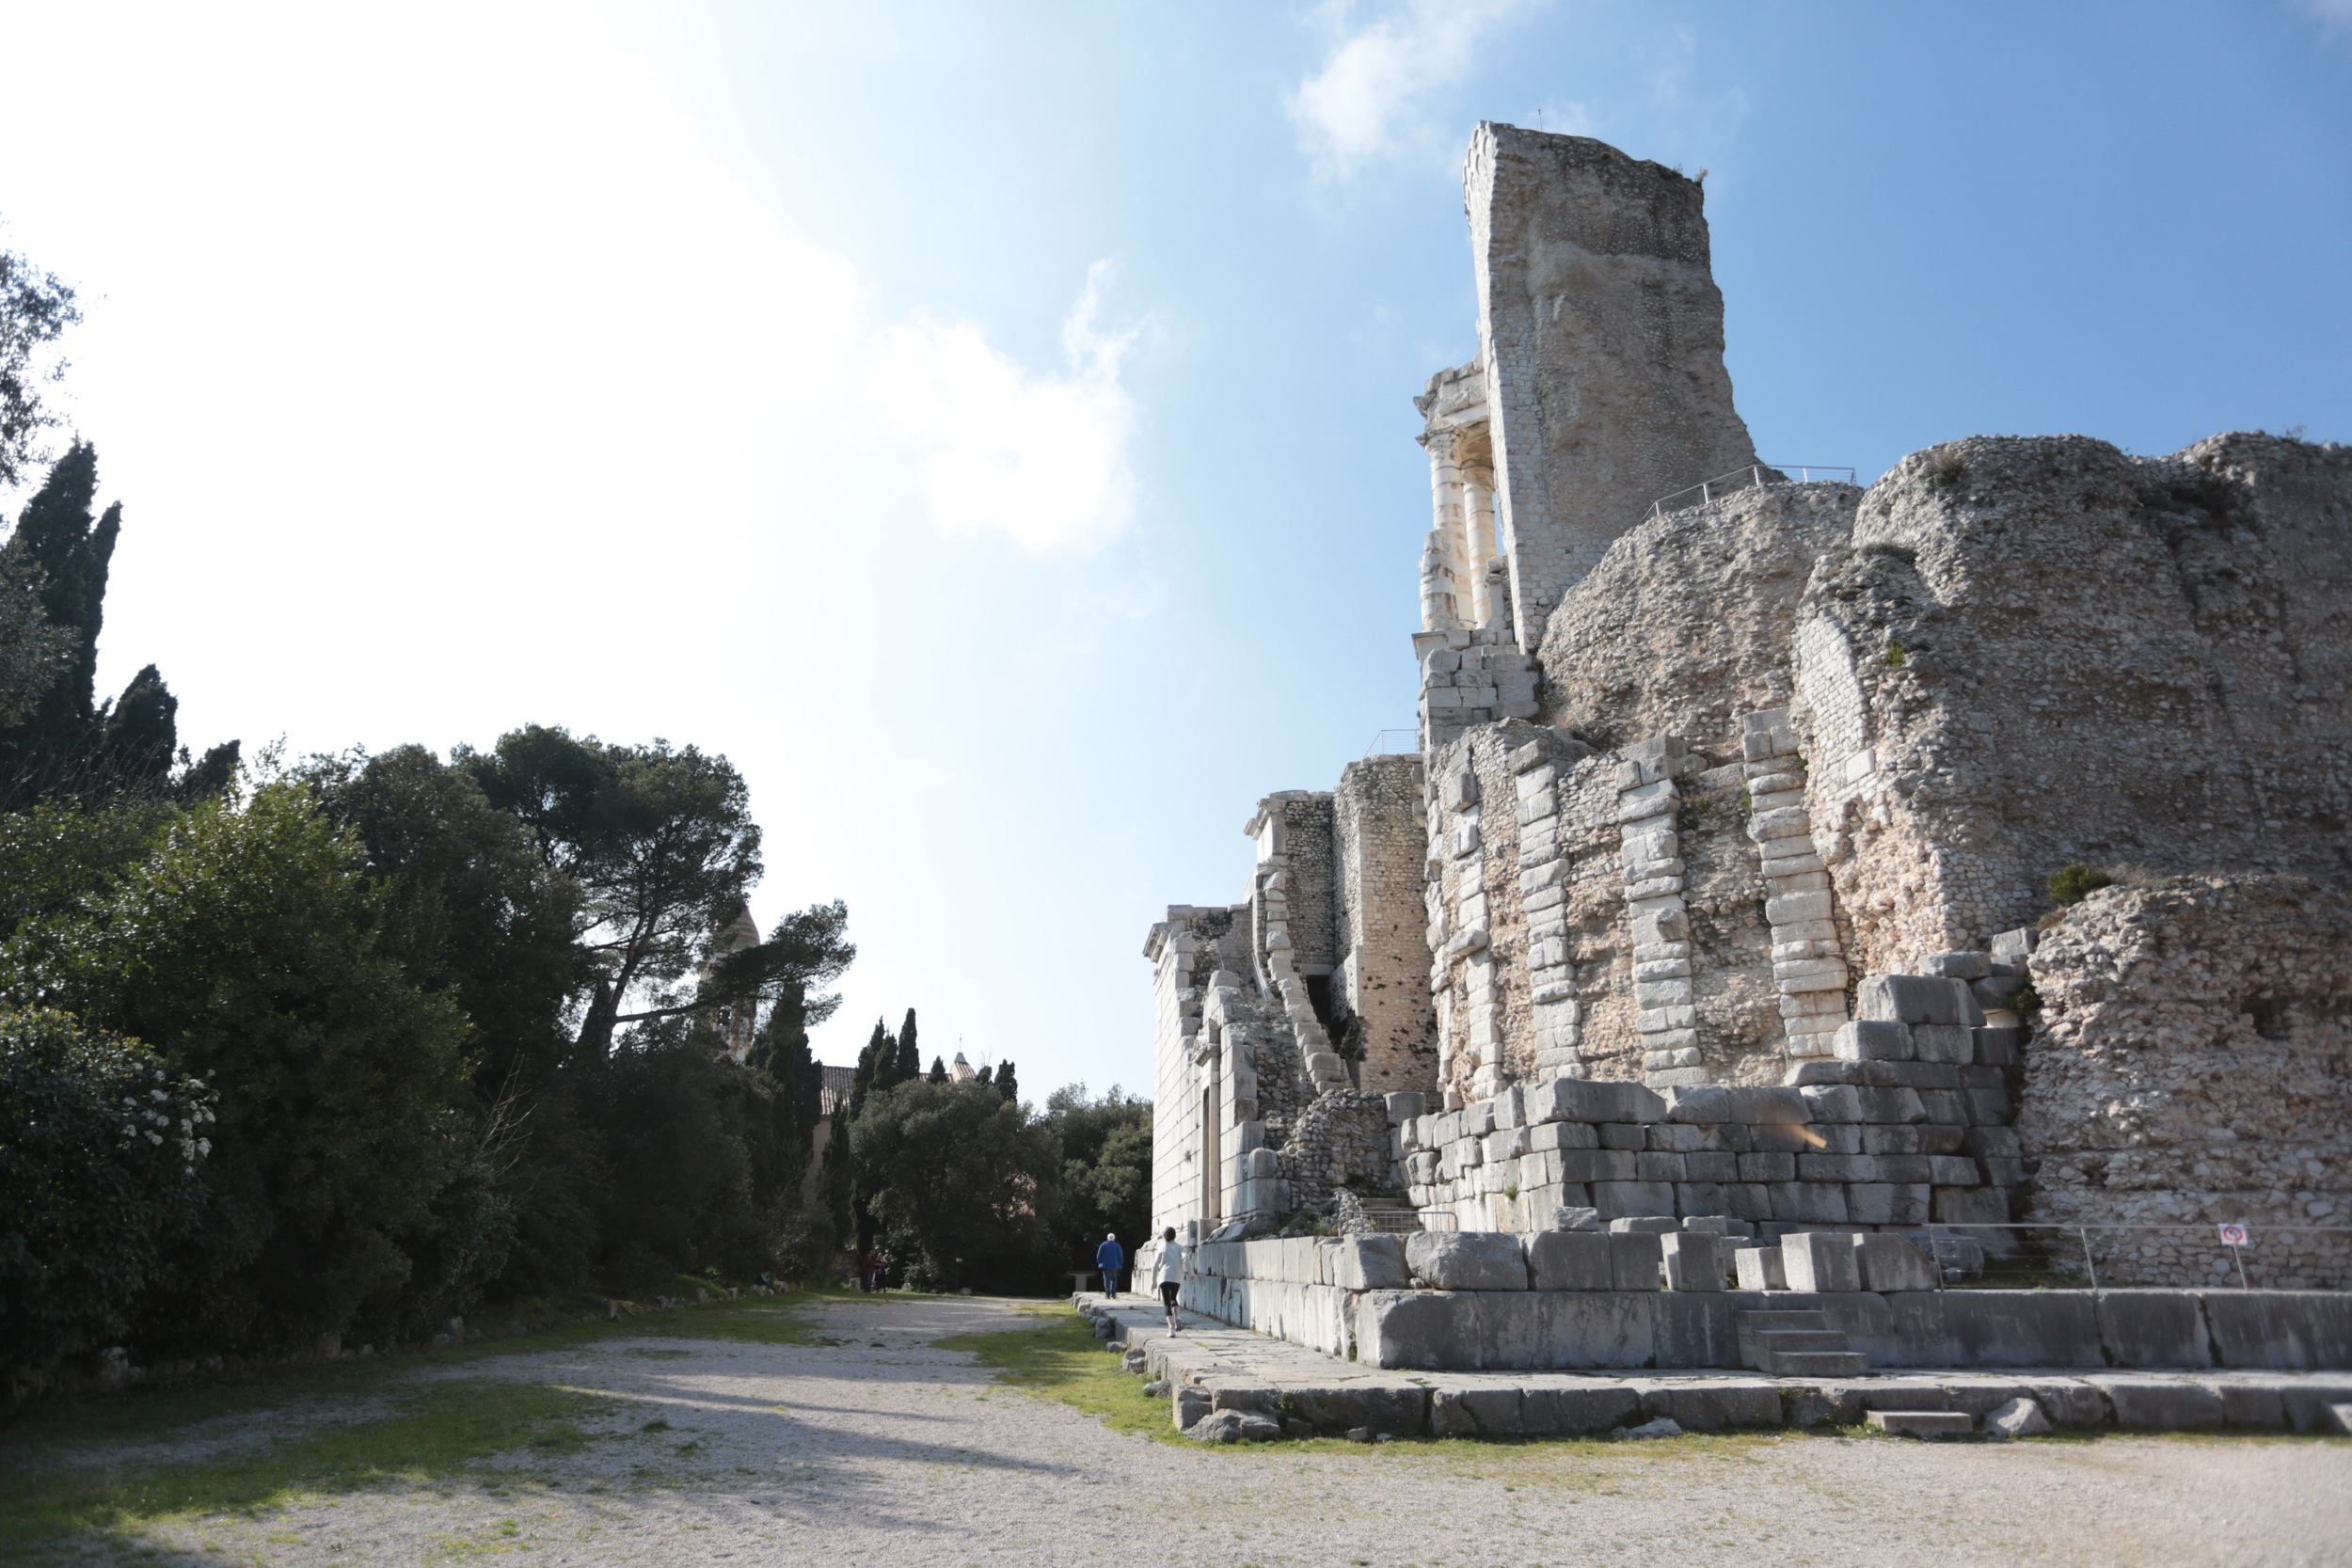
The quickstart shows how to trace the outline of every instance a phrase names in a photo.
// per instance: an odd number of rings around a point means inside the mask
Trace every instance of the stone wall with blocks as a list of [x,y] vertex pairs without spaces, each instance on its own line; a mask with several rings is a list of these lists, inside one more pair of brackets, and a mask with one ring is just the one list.
[[[1335,792],[1280,791],[1249,821],[1259,863],[1239,906],[1169,911],[1150,944],[1158,991],[1155,1221],[1229,1236],[1306,1228],[1366,1208],[1415,1206],[1430,1227],[1542,1227],[1554,1207],[1772,1227],[1947,1223],[2253,1224],[2280,1279],[2352,1286],[2352,448],[2253,434],[2220,435],[2167,457],[2133,457],[2088,437],[1970,437],[1910,454],[1868,485],[1803,482],[1756,461],[1722,364],[1721,309],[1697,185],[1598,142],[1483,125],[1464,168],[1479,297],[1478,351],[1417,396],[1432,502],[1419,565],[1418,756],[1351,764]],[[2209,1284],[2214,1249],[2150,1234],[2093,1245],[2103,1281]],[[1581,1085],[1710,1112],[1608,1118],[1530,1115]],[[1377,1094],[1422,1097],[1383,1173],[1358,1134]],[[2051,877],[2076,861],[2117,884],[2062,910]]]

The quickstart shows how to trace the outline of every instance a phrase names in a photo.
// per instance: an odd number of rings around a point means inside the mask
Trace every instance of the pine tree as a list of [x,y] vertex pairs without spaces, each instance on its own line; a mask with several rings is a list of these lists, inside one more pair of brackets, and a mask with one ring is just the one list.
[[141,794],[161,786],[169,774],[176,746],[176,702],[152,663],[140,669],[121,696],[100,717],[101,774],[110,787]]
[[915,1012],[909,1007],[898,1038],[898,1081],[911,1081],[921,1074]]

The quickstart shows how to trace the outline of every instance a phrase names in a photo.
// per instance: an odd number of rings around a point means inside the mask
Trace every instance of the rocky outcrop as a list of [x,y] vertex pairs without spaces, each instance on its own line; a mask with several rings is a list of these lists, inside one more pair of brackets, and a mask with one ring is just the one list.
[[1808,765],[1815,832],[1853,926],[1858,968],[1899,970],[1919,955],[1971,946],[2043,912],[2047,875],[2071,860],[2176,874],[2234,867],[2340,879],[2352,873],[2352,448],[2236,434],[2213,438],[2169,459],[2134,459],[2087,437],[1974,437],[1907,456],[1862,498],[1849,549],[1822,559],[1806,591],[1793,639],[1799,733]]
[[1568,591],[1544,629],[1538,660],[1545,674],[1542,721],[1573,731],[1602,749],[1667,733],[1692,736],[1737,736],[1739,715],[1787,706],[1792,694],[1788,645],[1798,606],[1818,559],[1847,545],[1861,492],[1849,484],[1772,484],[1736,491],[1720,499],[1645,521],[1616,539],[1591,573]]
[[[2029,964],[2042,1012],[2027,1052],[2017,1130],[2029,1161],[2038,1162],[2028,1219],[2059,1223],[2201,1226],[2245,1221],[2254,1233],[2244,1259],[2253,1285],[2285,1288],[2352,1287],[2352,1231],[2280,1227],[2352,1226],[2352,897],[2296,877],[2238,874],[2182,878],[2096,892],[2045,935]],[[2233,1260],[2211,1229],[2091,1233],[2104,1283],[2235,1283]]]

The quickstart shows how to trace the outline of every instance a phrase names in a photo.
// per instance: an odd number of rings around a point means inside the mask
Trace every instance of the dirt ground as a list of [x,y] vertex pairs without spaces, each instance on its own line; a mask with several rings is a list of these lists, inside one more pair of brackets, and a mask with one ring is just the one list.
[[[582,1390],[599,1397],[584,1442],[319,1492],[297,1490],[237,1511],[145,1513],[40,1560],[95,1562],[403,1565],[494,1558],[519,1564],[887,1563],[891,1568],[1093,1562],[1258,1565],[1801,1564],[2307,1564],[2352,1562],[2352,1439],[2149,1437],[1950,1445],[1772,1433],[1617,1445],[1328,1444],[1209,1449],[1115,1431],[1068,1404],[1007,1386],[937,1338],[1037,1326],[1033,1311],[986,1299],[882,1297],[815,1305],[810,1344],[628,1336],[418,1370],[409,1377],[495,1381],[500,1388]],[[159,1450],[153,1435],[28,1456],[61,1472],[263,1445],[335,1413],[292,1408],[188,1432]]]

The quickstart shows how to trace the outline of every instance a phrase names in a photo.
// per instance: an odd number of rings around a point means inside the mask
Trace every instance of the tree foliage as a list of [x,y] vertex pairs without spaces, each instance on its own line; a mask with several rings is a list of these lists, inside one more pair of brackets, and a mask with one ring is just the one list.
[[880,1234],[911,1285],[920,1288],[1006,1288],[1032,1277],[1045,1213],[1059,1175],[1058,1150],[1051,1133],[991,1087],[972,1082],[936,1084],[918,1078],[873,1091],[849,1131],[853,1162]]
[[[364,876],[361,846],[322,816],[306,787],[278,781],[243,799],[206,801],[167,819],[145,854],[69,908],[24,922],[0,951],[0,971],[15,1003],[61,1006],[98,1027],[146,1041],[173,1071],[207,1081],[220,1097],[211,1233],[186,1267],[204,1322],[180,1318],[177,1328],[230,1342],[290,1342],[396,1313],[418,1247],[450,1220],[435,1204],[469,1161],[464,1018],[450,996],[419,987],[383,940],[389,897]],[[498,1239],[485,1235],[475,1250],[494,1254]]]
[[211,1148],[212,1102],[202,1085],[169,1072],[153,1053],[136,1042],[92,1031],[60,1011],[0,1011],[0,1369],[17,1377],[114,1342],[124,1334],[170,1243],[186,1229],[195,1215],[202,1164]]
[[74,290],[19,254],[0,250],[0,487],[12,486],[21,481],[25,465],[39,459],[40,434],[57,423],[43,403],[43,388],[61,379],[68,365],[51,351],[65,330],[81,320]]

